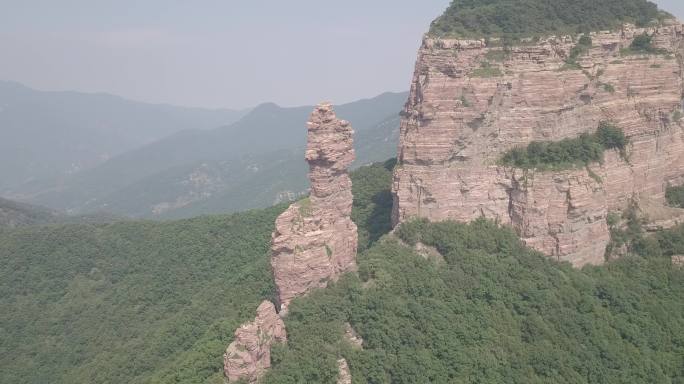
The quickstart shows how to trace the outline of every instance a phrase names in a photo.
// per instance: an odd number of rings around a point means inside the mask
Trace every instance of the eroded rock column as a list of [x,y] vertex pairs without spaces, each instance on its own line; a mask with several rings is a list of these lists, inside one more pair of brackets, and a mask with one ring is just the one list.
[[[235,333],[235,338],[224,355],[224,374],[231,383],[242,379],[256,384],[270,366],[271,362],[270,354],[273,343],[286,342],[286,331],[281,317],[286,314],[288,304],[296,297],[304,295],[314,288],[324,288],[329,280],[335,280],[343,273],[356,270],[356,255],[358,239],[357,228],[351,219],[352,201],[352,183],[347,169],[354,159],[353,140],[353,130],[347,121],[337,119],[331,105],[325,102],[315,108],[308,123],[308,143],[305,157],[310,166],[311,196],[292,205],[276,219],[276,229],[272,236],[272,270],[277,290],[279,313],[273,303],[266,301],[259,306],[255,321],[241,326]],[[347,370],[341,372],[343,383],[351,382],[347,366]]]
[[353,129],[348,122],[337,118],[331,105],[326,102],[317,106],[313,112],[308,123],[308,143],[305,157],[310,166],[309,177],[311,184],[311,192],[309,198],[291,205],[276,221],[276,229],[273,234],[271,263],[281,311],[286,311],[288,305],[293,298],[303,295],[313,289],[325,287],[330,280],[335,280],[343,273],[354,270],[358,239],[357,228],[351,219],[352,201],[352,185],[347,168],[354,161],[353,138]]
[[235,331],[235,339],[228,347],[224,356],[224,375],[232,382],[244,379],[251,383],[255,383],[264,374],[266,369],[270,368],[271,360],[270,356],[271,348],[274,343],[286,341],[286,331],[283,321],[276,311],[274,304],[265,300],[257,309],[257,316],[254,322],[245,324]]

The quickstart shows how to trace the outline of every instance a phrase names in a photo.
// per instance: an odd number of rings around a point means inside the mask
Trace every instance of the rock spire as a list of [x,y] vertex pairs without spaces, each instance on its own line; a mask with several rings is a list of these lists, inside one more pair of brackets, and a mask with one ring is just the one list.
[[271,263],[281,309],[285,310],[292,299],[305,294],[313,289],[325,287],[328,281],[337,279],[340,274],[354,270],[358,238],[356,225],[351,221],[352,200],[352,183],[347,169],[354,160],[353,139],[353,129],[348,122],[337,118],[331,105],[323,102],[315,108],[308,123],[308,143],[305,157],[310,166],[309,177],[311,184],[310,197],[292,205],[276,220],[276,228],[272,240],[272,256]]
[[[305,157],[310,166],[311,196],[292,205],[276,219],[276,228],[272,236],[272,256],[271,263],[280,309],[279,314],[274,304],[266,300],[258,307],[255,322],[242,325],[235,333],[235,338],[224,353],[224,374],[230,382],[246,380],[250,383],[257,383],[271,364],[271,347],[275,342],[286,342],[286,330],[282,319],[291,300],[307,293],[312,289],[325,287],[328,281],[337,279],[341,273],[355,270],[358,238],[356,225],[351,220],[352,200],[352,183],[347,169],[354,159],[353,140],[353,130],[347,121],[337,119],[331,105],[325,102],[315,108],[308,123],[308,143]],[[342,383],[351,382],[345,361],[346,371],[341,371]]]

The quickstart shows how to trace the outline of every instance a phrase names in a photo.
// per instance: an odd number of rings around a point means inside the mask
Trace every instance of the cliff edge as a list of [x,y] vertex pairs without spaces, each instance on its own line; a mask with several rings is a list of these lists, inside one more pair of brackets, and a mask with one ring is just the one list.
[[[646,199],[663,205],[666,186],[684,183],[684,126],[682,122],[682,71],[683,29],[681,23],[669,20],[657,27],[639,28],[627,24],[617,30],[590,33],[590,46],[578,48],[580,36],[554,36],[536,39],[523,39],[507,47],[501,39],[454,39],[426,37],[419,52],[409,98],[402,115],[398,161],[393,184],[394,203],[393,220],[395,225],[414,217],[423,217],[434,221],[449,220],[470,221],[482,216],[514,227],[525,243],[561,261],[568,261],[577,266],[602,263],[610,236],[606,219],[609,212],[625,209],[631,200]],[[501,166],[500,159],[505,152],[535,141],[559,141],[595,131],[600,123],[609,121],[623,131],[630,142],[625,154],[615,150],[606,151],[602,162],[593,163],[586,167],[549,171]],[[629,50],[637,36],[648,36],[653,48],[646,52]]]

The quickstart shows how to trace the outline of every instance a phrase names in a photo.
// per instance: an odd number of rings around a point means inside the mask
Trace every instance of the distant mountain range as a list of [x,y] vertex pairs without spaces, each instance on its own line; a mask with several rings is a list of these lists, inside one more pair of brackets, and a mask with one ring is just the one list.
[[[160,218],[192,217],[199,214],[222,213],[267,206],[280,201],[294,199],[307,191],[306,164],[302,158],[306,137],[306,122],[313,106],[285,108],[271,103],[263,104],[246,113],[228,110],[214,111],[134,103],[113,96],[36,92],[12,83],[0,83],[6,97],[0,104],[13,105],[10,125],[0,111],[0,134],[13,140],[0,143],[4,167],[0,166],[0,188],[6,197],[75,214],[105,211],[133,217]],[[398,137],[399,113],[407,97],[407,93],[386,93],[376,97],[336,106],[337,115],[351,122],[356,132],[357,165],[383,160],[395,156]],[[6,89],[16,87],[15,95],[28,94],[24,98],[43,102],[14,101]],[[45,159],[40,171],[28,159]],[[84,165],[69,168],[68,164],[77,156]],[[31,151],[22,159],[19,148],[27,148]],[[6,164],[17,164],[21,170],[14,170]],[[70,137],[59,141],[51,136]],[[24,126],[36,133],[28,135]],[[81,146],[90,150],[79,154]],[[46,116],[37,121],[34,116]]]
[[87,223],[92,224],[110,222],[121,220],[121,218],[107,213],[94,213],[83,215],[72,216],[47,208],[0,198],[0,229],[7,228],[13,228],[29,226],[54,224],[75,223]]
[[105,94],[90,94],[71,92],[47,92],[34,90],[17,83],[0,81],[0,191],[6,192],[26,183],[47,178],[58,180],[98,165],[117,155],[183,130],[192,129],[207,129],[231,123],[242,117],[248,111],[198,109],[136,102]]

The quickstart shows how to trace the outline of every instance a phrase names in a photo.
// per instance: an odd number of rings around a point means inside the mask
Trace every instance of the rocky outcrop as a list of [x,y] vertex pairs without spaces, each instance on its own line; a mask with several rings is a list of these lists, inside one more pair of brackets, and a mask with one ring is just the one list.
[[353,348],[360,349],[363,347],[363,343],[364,341],[362,337],[360,337],[349,323],[344,323],[344,338]]
[[341,358],[337,360],[338,365],[339,375],[338,377],[337,384],[352,384],[352,379],[350,370],[347,362],[345,358]]
[[[643,196],[663,204],[666,184],[678,185],[684,183],[684,137],[682,119],[682,24],[671,22],[664,26],[641,30],[627,25],[621,31],[592,33],[593,46],[576,59],[577,65],[565,64],[578,37],[554,37],[528,42],[504,50],[497,41],[435,39],[426,37],[420,50],[409,98],[402,115],[398,162],[393,183],[394,203],[393,220],[395,224],[417,216],[436,221],[450,219],[465,221],[486,217],[514,227],[527,244],[557,259],[578,265],[602,263],[609,235],[606,217],[609,211],[624,209],[632,198]],[[613,121],[630,139],[627,159],[615,151],[606,152],[604,162],[586,168],[555,172],[528,171],[496,165],[502,154],[510,149],[536,140],[555,141],[594,131],[601,121]],[[635,36],[644,33],[652,35],[654,44],[661,52],[648,54],[625,51]]]
[[675,267],[680,268],[684,268],[684,255],[674,255],[671,257],[672,265]]
[[254,322],[243,325],[235,331],[235,340],[229,345],[224,356],[224,375],[232,382],[244,379],[251,383],[255,383],[264,373],[266,369],[270,368],[271,362],[270,354],[272,345],[277,342],[286,342],[286,333],[284,323],[277,313],[274,304],[265,300],[257,309],[257,316]]
[[[231,382],[243,379],[255,384],[270,366],[270,354],[273,343],[286,341],[286,331],[282,319],[291,300],[306,293],[315,288],[325,287],[328,281],[337,279],[341,273],[355,270],[358,238],[356,225],[351,221],[352,199],[351,181],[347,169],[354,159],[353,142],[353,130],[347,121],[337,119],[331,105],[325,102],[315,108],[308,123],[308,143],[305,157],[310,166],[309,177],[311,184],[311,192],[308,198],[291,205],[276,221],[276,229],[272,236],[272,255],[271,264],[279,302],[280,312],[276,313],[276,306],[267,300],[258,307],[256,320],[239,328],[235,333],[235,340],[228,348],[224,356],[224,374]],[[342,383],[352,382],[348,366],[345,360],[340,366]]]
[[354,159],[353,142],[353,130],[347,121],[337,119],[331,105],[326,103],[317,106],[313,112],[308,123],[308,143],[305,157],[310,166],[309,177],[311,184],[310,197],[292,205],[276,220],[276,229],[273,235],[271,263],[278,296],[282,311],[286,311],[288,305],[293,298],[303,295],[313,289],[325,287],[328,281],[337,279],[340,274],[354,270],[358,238],[356,225],[351,220],[352,199],[351,181],[347,169]]

